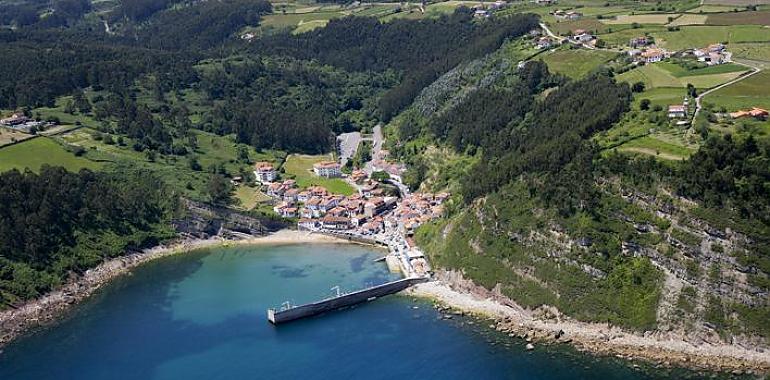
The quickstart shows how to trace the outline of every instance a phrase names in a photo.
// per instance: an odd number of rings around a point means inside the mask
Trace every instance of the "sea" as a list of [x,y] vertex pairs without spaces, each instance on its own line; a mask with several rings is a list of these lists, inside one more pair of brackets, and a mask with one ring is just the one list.
[[488,327],[491,322],[467,317],[445,318],[430,302],[405,295],[391,295],[355,307],[276,326],[267,322],[266,309],[288,303],[298,305],[342,292],[350,291],[400,278],[398,274],[390,273],[383,262],[374,262],[386,252],[365,246],[337,244],[301,244],[237,246],[203,249],[155,260],[106,285],[55,323],[35,329],[4,348],[0,356],[0,379],[330,379],[339,380],[362,379],[521,379],[559,380],[564,379],[659,379],[710,378],[715,375],[680,369],[660,369],[611,357],[600,357],[580,352],[567,345],[537,345],[533,351],[525,350],[526,342],[499,333]]

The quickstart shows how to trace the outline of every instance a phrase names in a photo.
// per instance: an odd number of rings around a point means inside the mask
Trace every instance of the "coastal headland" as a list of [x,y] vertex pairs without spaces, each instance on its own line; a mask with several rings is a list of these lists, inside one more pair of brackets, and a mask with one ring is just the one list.
[[510,336],[524,339],[530,344],[570,344],[581,350],[600,355],[614,356],[631,360],[641,360],[663,367],[677,366],[699,370],[719,371],[739,375],[757,375],[770,373],[770,351],[748,348],[733,344],[713,344],[705,342],[691,342],[676,334],[654,333],[636,333],[603,323],[591,323],[576,321],[561,314],[555,308],[543,307],[533,310],[523,308],[498,292],[488,290],[475,284],[456,272],[439,271],[434,274],[435,281],[415,285],[405,292],[409,295],[428,299],[438,302],[438,308],[448,315],[455,313],[468,314],[493,320],[495,329]]

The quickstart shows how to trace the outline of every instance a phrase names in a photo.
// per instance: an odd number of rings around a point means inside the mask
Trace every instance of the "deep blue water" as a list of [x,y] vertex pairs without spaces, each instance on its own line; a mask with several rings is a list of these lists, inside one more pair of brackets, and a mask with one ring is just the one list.
[[60,323],[37,330],[8,346],[0,356],[0,379],[336,379],[549,379],[621,379],[676,378],[694,375],[684,371],[635,370],[627,362],[581,354],[568,347],[541,347],[527,353],[521,340],[511,340],[483,327],[487,323],[460,319],[442,320],[429,303],[395,295],[351,309],[275,327],[266,321],[265,310],[286,300],[299,304],[329,295],[334,284],[349,290],[394,279],[382,263],[373,262],[382,252],[350,245],[300,245],[294,246],[218,248],[157,260],[110,284],[70,313]]

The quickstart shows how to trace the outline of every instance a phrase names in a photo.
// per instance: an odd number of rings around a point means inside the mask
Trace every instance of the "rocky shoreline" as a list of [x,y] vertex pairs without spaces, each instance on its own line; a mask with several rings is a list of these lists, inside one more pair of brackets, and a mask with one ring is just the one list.
[[661,367],[680,367],[730,373],[735,375],[770,374],[770,351],[762,348],[752,349],[733,344],[690,343],[685,337],[661,332],[642,334],[634,333],[602,323],[588,323],[576,321],[562,315],[554,308],[542,307],[535,310],[524,309],[497,291],[490,291],[475,284],[458,273],[441,271],[436,274],[437,281],[416,285],[408,290],[408,294],[438,301],[440,309],[447,313],[466,313],[493,319],[495,329],[510,336],[525,339],[529,349],[538,344],[570,344],[581,350],[597,354],[633,360],[642,360]]
[[0,349],[21,335],[33,328],[50,323],[58,319],[65,311],[87,298],[104,285],[140,265],[156,259],[201,248],[232,245],[255,245],[259,244],[272,245],[308,243],[350,243],[349,241],[323,235],[305,233],[292,230],[280,230],[269,235],[239,240],[228,240],[217,236],[206,239],[187,239],[176,241],[170,244],[157,246],[140,252],[130,254],[109,260],[87,271],[81,276],[70,281],[61,288],[14,309],[10,309],[0,312]]

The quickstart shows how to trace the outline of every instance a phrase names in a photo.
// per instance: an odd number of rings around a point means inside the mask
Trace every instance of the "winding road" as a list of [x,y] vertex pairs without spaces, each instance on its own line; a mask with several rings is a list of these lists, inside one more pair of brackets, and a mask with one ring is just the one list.
[[693,122],[697,117],[702,108],[702,99],[707,95],[718,90],[736,83],[752,76],[760,72],[761,70],[759,67],[753,66],[747,63],[737,62],[733,62],[741,65],[751,68],[752,72],[729,81],[708,90],[702,93],[696,97],[696,109],[693,115]]

